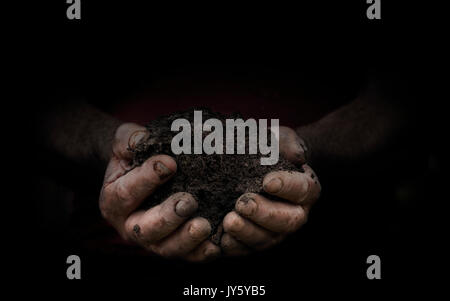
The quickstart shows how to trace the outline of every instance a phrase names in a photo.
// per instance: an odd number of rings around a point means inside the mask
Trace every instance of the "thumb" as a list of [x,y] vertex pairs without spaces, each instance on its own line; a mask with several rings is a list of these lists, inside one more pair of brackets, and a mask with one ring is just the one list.
[[138,143],[140,141],[149,137],[149,133],[146,128],[137,124],[133,123],[123,123],[116,131],[113,146],[113,150],[114,154],[123,159],[131,159],[133,155],[132,149],[134,149]]
[[306,163],[305,150],[305,144],[303,140],[299,137],[293,129],[285,126],[280,126],[279,130],[280,132],[280,143],[279,148],[280,146],[280,152],[283,157],[288,160],[295,164],[300,165]]

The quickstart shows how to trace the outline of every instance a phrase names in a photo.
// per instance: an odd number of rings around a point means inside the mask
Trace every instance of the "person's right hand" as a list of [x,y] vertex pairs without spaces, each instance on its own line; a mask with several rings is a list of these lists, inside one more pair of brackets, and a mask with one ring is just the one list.
[[188,219],[197,209],[198,203],[190,194],[182,192],[174,194],[160,204],[147,210],[138,209],[141,203],[154,192],[157,187],[165,182],[175,173],[177,168],[176,163],[169,155],[157,155],[148,159],[140,166],[131,169],[130,163],[133,153],[129,150],[140,140],[150,134],[144,127],[131,123],[123,123],[116,131],[112,147],[112,154],[106,172],[100,195],[99,206],[103,216],[119,233],[123,239],[137,243],[150,251],[165,257],[174,257],[183,258],[190,261],[203,261],[215,257],[220,254],[220,248],[207,239],[211,231],[211,227],[208,221],[200,217]]

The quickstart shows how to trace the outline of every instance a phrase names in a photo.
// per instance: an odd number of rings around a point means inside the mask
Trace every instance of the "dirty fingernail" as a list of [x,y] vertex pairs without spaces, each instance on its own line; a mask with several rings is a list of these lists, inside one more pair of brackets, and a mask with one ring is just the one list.
[[193,223],[189,226],[188,231],[191,237],[197,240],[206,238],[210,233],[211,232],[210,229],[207,228],[202,225],[196,225]]
[[283,183],[282,183],[281,179],[277,178],[274,178],[264,184],[264,190],[270,193],[275,193],[279,192],[282,188]]
[[130,136],[129,141],[129,145],[132,149],[133,148],[143,139],[148,135],[148,132],[145,130],[140,130],[133,132]]
[[197,203],[193,201],[183,199],[178,201],[175,207],[175,213],[181,217],[187,217],[191,215],[196,211],[197,207]]
[[171,175],[172,173],[173,172],[162,163],[160,161],[156,161],[154,164],[153,168],[160,178],[161,179],[163,179]]
[[240,198],[236,204],[236,210],[240,213],[246,216],[250,216],[255,212],[257,205],[254,200],[250,197],[246,196],[244,196]]

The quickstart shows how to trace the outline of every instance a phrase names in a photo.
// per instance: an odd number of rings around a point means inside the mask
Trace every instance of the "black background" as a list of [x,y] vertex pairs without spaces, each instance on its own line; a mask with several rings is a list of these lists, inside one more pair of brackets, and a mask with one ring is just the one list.
[[[224,2],[195,4],[134,4],[130,2],[82,1],[82,20],[67,20],[64,1],[40,2],[21,9],[22,14],[11,25],[11,31],[21,45],[15,55],[18,62],[19,87],[16,91],[21,108],[12,108],[26,128],[34,110],[68,91],[74,95],[95,94],[104,87],[122,87],[95,101],[98,106],[107,110],[114,98],[133,90],[140,78],[167,76],[167,70],[188,70],[192,72],[269,67],[284,72],[300,67],[312,72],[330,65],[341,69],[344,74],[365,65],[401,66],[419,73],[420,95],[410,100],[412,106],[424,109],[408,136],[387,153],[369,162],[362,168],[357,166],[321,175],[323,194],[312,213],[309,222],[300,232],[272,250],[237,259],[224,258],[209,264],[195,265],[181,262],[129,256],[109,255],[85,250],[64,231],[44,232],[40,230],[33,206],[40,198],[20,185],[15,201],[21,213],[20,221],[15,220],[10,228],[16,229],[10,242],[14,254],[8,258],[15,268],[10,277],[20,282],[49,284],[65,280],[66,259],[69,254],[78,254],[82,261],[82,282],[91,281],[124,284],[117,286],[96,286],[104,291],[125,290],[144,292],[150,299],[155,293],[181,297],[182,287],[192,284],[203,287],[229,285],[266,285],[268,297],[292,294],[296,296],[311,285],[348,284],[375,290],[380,286],[366,278],[366,257],[373,254],[381,256],[383,283],[439,282],[445,262],[443,243],[448,239],[441,223],[445,218],[445,185],[443,164],[446,154],[442,141],[444,130],[443,98],[440,89],[443,80],[439,73],[443,63],[439,55],[442,50],[437,42],[442,38],[438,8],[426,3],[382,1],[382,20],[366,20],[366,1],[304,1],[294,4],[256,3],[244,5]],[[19,161],[26,160],[25,167],[44,173],[55,173],[46,155],[25,153]],[[21,167],[16,178],[34,180],[32,176]],[[406,189],[408,197],[402,202],[397,197],[400,189]],[[352,75],[350,85],[359,81],[358,75]],[[112,75],[118,73],[130,75],[118,78]],[[72,281],[69,288],[80,287]],[[69,172],[62,167],[61,174]]]

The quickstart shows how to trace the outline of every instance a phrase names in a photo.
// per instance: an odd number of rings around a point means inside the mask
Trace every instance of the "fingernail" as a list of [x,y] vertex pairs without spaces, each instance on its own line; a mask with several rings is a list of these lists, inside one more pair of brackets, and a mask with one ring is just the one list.
[[196,202],[189,200],[181,199],[183,200],[179,200],[175,206],[175,213],[181,217],[187,217],[191,215],[196,211],[197,207]]
[[279,192],[282,188],[283,184],[280,178],[274,178],[264,184],[264,190],[267,192],[271,193],[275,193]]
[[250,216],[255,212],[257,205],[254,200],[254,199],[246,195],[244,195],[244,196],[240,198],[236,204],[236,207],[235,207],[238,212],[246,216]]
[[140,130],[132,133],[129,140],[129,144],[131,148],[133,148],[143,139],[148,135],[148,132],[146,131]]
[[172,171],[168,168],[162,163],[160,161],[156,161],[154,164],[153,168],[160,178],[161,179],[162,179],[166,178],[172,174]]

